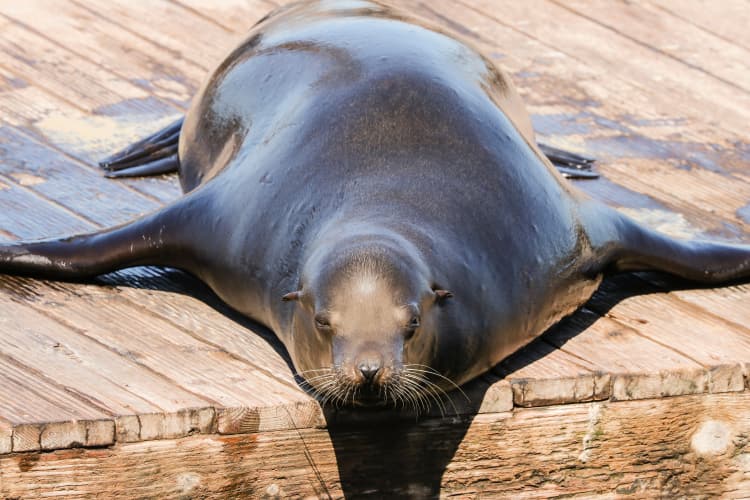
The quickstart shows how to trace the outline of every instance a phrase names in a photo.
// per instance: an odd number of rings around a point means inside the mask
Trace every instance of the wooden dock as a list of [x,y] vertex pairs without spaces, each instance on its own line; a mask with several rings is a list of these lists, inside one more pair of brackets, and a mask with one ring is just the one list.
[[[431,496],[483,497],[750,497],[750,285],[698,290],[660,275],[626,275],[607,281],[586,307],[467,388],[471,402],[457,398],[447,418],[323,410],[296,385],[284,351],[272,333],[232,313],[199,282],[177,271],[138,267],[79,285],[0,276],[0,498],[75,497],[136,498]],[[653,227],[681,236],[750,242],[750,4],[745,0],[537,0],[522,2],[483,0],[408,1],[403,5],[461,34],[512,74],[543,141],[598,157],[601,180],[577,182],[583,189]],[[101,157],[167,123],[183,113],[203,79],[252,24],[277,5],[271,0],[106,0],[7,0],[0,2],[0,240],[31,239],[88,231],[127,221],[180,196],[174,177],[110,181],[94,166]]]

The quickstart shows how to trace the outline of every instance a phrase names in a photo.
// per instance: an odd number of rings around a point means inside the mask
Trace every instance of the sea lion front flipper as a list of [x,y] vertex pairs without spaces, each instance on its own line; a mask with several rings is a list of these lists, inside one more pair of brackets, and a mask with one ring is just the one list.
[[124,268],[142,265],[160,265],[184,269],[190,271],[192,255],[189,235],[183,233],[189,221],[194,227],[199,222],[189,215],[193,213],[191,201],[195,196],[187,196],[168,206],[134,221],[98,232],[57,239],[50,239],[31,242],[21,242],[0,246],[0,273],[66,280],[87,278]]
[[659,271],[669,273],[693,281],[709,284],[717,284],[740,280],[750,280],[750,245],[721,243],[698,240],[685,240],[675,239],[645,227],[611,208],[599,205],[596,211],[592,210],[586,229],[597,258],[597,271],[614,272],[649,271]]
[[538,143],[539,149],[565,177],[583,179],[594,179],[600,176],[591,170],[593,165],[596,160],[593,158],[570,152],[544,144]]
[[153,175],[176,171],[179,167],[179,161],[177,154],[180,133],[184,119],[182,117],[158,132],[147,137],[131,145],[100,162],[100,166],[107,171],[107,177],[127,177]]

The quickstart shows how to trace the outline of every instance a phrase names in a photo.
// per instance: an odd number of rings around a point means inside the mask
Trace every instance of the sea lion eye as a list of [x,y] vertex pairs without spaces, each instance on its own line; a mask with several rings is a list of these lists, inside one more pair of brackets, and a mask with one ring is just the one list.
[[316,315],[315,319],[315,323],[316,327],[320,330],[326,331],[331,330],[331,325],[329,319],[324,316],[320,315]]
[[412,329],[412,330],[418,328],[420,325],[420,319],[419,315],[414,315],[410,320],[407,326],[407,328]]
[[406,326],[405,336],[404,337],[407,341],[411,339],[414,335],[417,329],[420,325],[420,319],[419,315],[413,315]]

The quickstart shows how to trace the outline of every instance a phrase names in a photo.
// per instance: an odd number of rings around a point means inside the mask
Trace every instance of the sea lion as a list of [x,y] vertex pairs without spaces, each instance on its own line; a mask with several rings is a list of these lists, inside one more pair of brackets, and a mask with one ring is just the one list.
[[[217,68],[199,92],[185,119],[104,162],[113,175],[178,170],[185,197],[132,223],[91,234],[0,247],[0,272],[76,280],[135,265],[175,266],[201,278],[232,308],[271,328],[284,343],[299,373],[322,400],[359,405],[403,405],[418,408],[441,398],[444,392],[481,374],[586,302],[607,272],[656,269],[708,284],[750,277],[750,246],[674,240],[649,230],[581,193],[560,175],[536,143],[529,116],[508,77],[481,54],[451,34],[375,1],[302,2],[281,9],[262,20]],[[572,164],[587,164],[587,159],[568,155]]]

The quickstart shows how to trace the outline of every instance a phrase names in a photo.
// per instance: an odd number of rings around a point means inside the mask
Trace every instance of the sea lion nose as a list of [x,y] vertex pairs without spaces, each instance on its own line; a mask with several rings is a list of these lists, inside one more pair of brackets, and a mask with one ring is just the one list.
[[372,383],[381,368],[381,364],[380,360],[373,358],[362,359],[358,364],[357,367],[367,383]]

